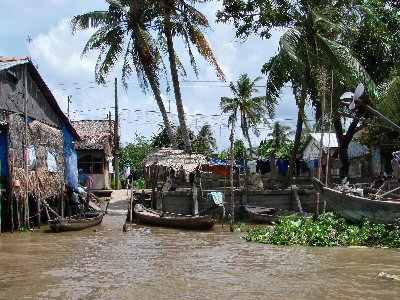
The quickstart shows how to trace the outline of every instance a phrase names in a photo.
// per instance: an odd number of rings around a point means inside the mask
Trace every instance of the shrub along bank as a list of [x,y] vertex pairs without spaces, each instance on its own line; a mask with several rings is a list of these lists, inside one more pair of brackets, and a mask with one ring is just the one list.
[[319,246],[364,246],[373,247],[400,248],[400,219],[397,220],[393,226],[389,227],[382,224],[371,224],[370,220],[364,219],[361,225],[350,224],[343,218],[333,213],[325,213],[316,220],[311,218],[299,217],[295,215],[286,217],[280,217],[278,221],[271,227],[267,228],[255,228],[250,230],[244,240],[256,242],[279,245],[296,245]]

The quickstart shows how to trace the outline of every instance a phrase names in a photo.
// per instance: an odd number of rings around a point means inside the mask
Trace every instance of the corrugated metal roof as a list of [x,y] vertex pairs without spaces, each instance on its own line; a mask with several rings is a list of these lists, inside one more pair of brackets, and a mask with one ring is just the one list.
[[[328,148],[337,148],[338,146],[337,138],[335,133],[324,133],[323,138],[323,147]],[[319,146],[319,145],[321,138],[322,133],[311,133],[312,138],[313,138],[318,142],[317,146]]]
[[29,62],[29,58],[27,57],[11,57],[3,58],[5,57],[0,57],[0,71],[2,70],[6,70],[15,66],[27,63]]
[[28,72],[39,88],[48,102],[55,112],[62,120],[66,125],[68,129],[73,136],[76,140],[80,138],[74,127],[71,124],[69,120],[65,114],[64,114],[59,106],[57,101],[52,93],[44,81],[36,68],[33,64],[29,57],[25,56],[26,57],[0,57],[0,71],[3,71],[19,65],[27,64]]

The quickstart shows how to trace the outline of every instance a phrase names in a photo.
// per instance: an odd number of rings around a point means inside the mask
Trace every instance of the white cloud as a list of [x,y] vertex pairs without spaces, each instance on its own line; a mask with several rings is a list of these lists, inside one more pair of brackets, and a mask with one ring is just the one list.
[[[76,119],[88,118],[92,119],[105,118],[110,109],[113,114],[114,98],[114,77],[120,77],[120,67],[108,77],[110,81],[105,87],[94,85],[94,68],[98,53],[94,53],[81,58],[82,49],[93,31],[80,32],[72,37],[69,22],[72,16],[94,10],[107,9],[106,1],[49,0],[25,1],[9,1],[0,14],[0,27],[5,28],[13,28],[12,36],[7,30],[0,32],[0,40],[5,41],[0,47],[0,55],[19,55],[26,52],[26,38],[29,34],[33,39],[31,46],[31,53],[34,64],[38,64],[40,73],[45,81],[52,90],[62,109],[66,112],[68,95],[72,95],[72,117]],[[216,10],[221,6],[221,2],[212,2],[198,8],[206,12],[213,29],[206,34],[215,55],[228,80],[237,80],[240,74],[248,73],[251,79],[261,75],[261,66],[273,55],[277,52],[279,39],[281,32],[276,31],[270,40],[262,40],[256,36],[250,36],[246,42],[237,41],[231,24],[214,24]],[[226,125],[226,118],[211,116],[220,114],[219,102],[222,96],[231,96],[228,83],[210,82],[182,82],[182,96],[189,126],[193,129],[207,123],[211,124],[218,144],[224,148],[228,146],[229,131]],[[135,131],[149,137],[158,131],[158,126],[162,121],[160,114],[150,112],[159,110],[150,92],[145,96],[138,86],[136,79],[133,75],[129,89],[125,92],[119,85],[119,96],[121,112],[121,123],[122,141],[126,142],[133,141]],[[277,107],[277,118],[296,118],[297,112],[291,92],[285,90],[283,103]],[[212,81],[217,80],[214,70],[196,53],[200,81]],[[181,44],[176,40],[177,51],[188,70],[188,80],[196,80],[194,72],[190,70],[189,58]],[[171,101],[171,115],[174,122],[178,125],[173,90],[169,95],[165,95],[164,102],[168,111],[168,101]],[[263,129],[260,138],[254,138],[256,142],[266,137],[267,131]],[[260,93],[264,94],[264,90],[260,87]],[[31,20],[29,24],[26,20]]]

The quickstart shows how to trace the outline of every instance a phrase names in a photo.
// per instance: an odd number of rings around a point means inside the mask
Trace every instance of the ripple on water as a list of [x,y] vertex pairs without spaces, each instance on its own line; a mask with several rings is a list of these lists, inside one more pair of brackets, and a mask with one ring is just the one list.
[[5,271],[0,278],[0,295],[6,298],[111,299],[174,299],[178,298],[215,299],[326,298],[397,298],[400,291],[400,283],[376,278],[380,271],[399,275],[399,251],[372,249],[292,247],[276,246],[245,242],[240,238],[243,234],[224,231],[218,227],[211,231],[190,231],[134,225],[125,234],[122,230],[123,217],[106,216],[103,225],[97,228],[97,232],[90,229],[79,232],[56,235],[43,233],[3,235],[0,240],[0,268]]

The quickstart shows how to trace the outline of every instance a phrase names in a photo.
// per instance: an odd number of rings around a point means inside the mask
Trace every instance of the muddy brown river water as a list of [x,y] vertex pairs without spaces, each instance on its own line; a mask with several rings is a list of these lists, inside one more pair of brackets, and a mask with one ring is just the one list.
[[392,274],[400,274],[400,251],[358,248],[336,248],[286,247],[249,243],[242,240],[243,233],[231,233],[218,226],[208,232],[188,231],[135,225],[126,234],[122,230],[124,215],[105,215],[102,225],[79,232],[54,233],[38,230],[28,233],[3,233],[0,239],[0,299],[7,299],[283,299],[400,299],[400,282],[379,278],[378,273],[382,271]]

